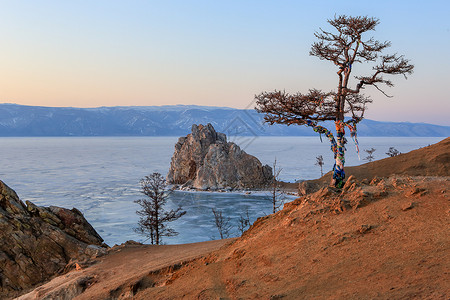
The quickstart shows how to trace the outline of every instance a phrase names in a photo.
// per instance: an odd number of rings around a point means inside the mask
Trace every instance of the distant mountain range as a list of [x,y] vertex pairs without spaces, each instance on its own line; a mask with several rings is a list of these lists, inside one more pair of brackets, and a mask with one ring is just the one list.
[[[313,136],[317,135],[312,129],[305,126],[268,125],[263,123],[263,115],[258,113],[254,110],[247,110],[221,107],[185,105],[137,107],[133,106],[111,107],[87,108],[26,106],[13,104],[0,104],[0,136],[6,137],[19,136],[181,136],[189,134],[192,124],[202,124],[211,123],[218,132],[222,132],[228,135],[265,136]],[[394,122],[382,122],[364,119],[358,126],[358,135],[363,136],[431,136],[435,137],[450,136],[450,126],[441,126],[422,123]],[[329,123],[328,127],[335,127]]]

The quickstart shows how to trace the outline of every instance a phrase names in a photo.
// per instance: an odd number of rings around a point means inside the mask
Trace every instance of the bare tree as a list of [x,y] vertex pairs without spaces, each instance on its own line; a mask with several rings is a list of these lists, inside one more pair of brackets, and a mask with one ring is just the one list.
[[171,228],[167,227],[166,223],[174,221],[178,219],[186,213],[179,206],[176,210],[165,211],[164,208],[170,193],[167,189],[167,183],[163,176],[159,173],[153,173],[152,175],[146,176],[140,181],[141,191],[147,198],[141,199],[133,201],[141,206],[141,210],[135,212],[141,217],[135,230],[137,233],[145,235],[151,239],[151,244],[160,244],[163,236],[171,237],[179,234]]
[[238,220],[238,229],[241,234],[241,236],[250,225],[250,220],[248,208],[247,208],[246,212],[244,215],[240,215],[240,216]]
[[212,211],[214,215],[215,223],[216,228],[218,229],[219,233],[221,239],[228,238],[232,227],[230,223],[231,218],[223,216],[223,214],[222,210],[217,210],[213,208]]
[[388,157],[393,157],[398,155],[402,153],[395,148],[396,147],[390,147],[388,151],[387,153],[386,151],[386,155],[390,156]]
[[323,157],[324,156],[320,155],[316,157],[316,161],[315,165],[316,165],[320,166],[321,176],[322,178],[323,174],[323,168],[324,162]]
[[[389,97],[382,88],[383,86],[392,87],[394,83],[389,79],[385,78],[386,75],[408,75],[412,74],[414,66],[405,58],[396,54],[382,54],[382,52],[392,44],[387,41],[381,42],[372,38],[363,38],[364,34],[375,29],[379,22],[377,18],[363,17],[354,17],[341,15],[327,21],[333,28],[333,32],[321,29],[314,34],[318,41],[312,44],[310,55],[332,62],[337,68],[338,83],[336,91],[324,92],[313,88],[306,94],[289,94],[283,91],[265,92],[255,96],[257,101],[256,110],[265,114],[265,121],[271,124],[276,123],[290,125],[294,124],[311,126],[315,131],[326,136],[331,143],[331,149],[334,155],[333,180],[334,185],[339,188],[344,184],[345,145],[347,141],[345,137],[345,126],[349,129],[357,147],[356,130],[356,125],[363,119],[367,104],[373,101],[359,92],[366,87],[372,86],[385,95]],[[354,76],[357,82],[354,88],[350,87],[351,74],[355,66],[361,63],[373,63],[372,71],[365,75]],[[336,137],[326,128],[317,124],[328,120],[335,121]],[[351,117],[347,120],[343,119],[347,115]]]
[[280,209],[284,202],[284,191],[282,190],[280,176],[282,169],[282,168],[277,167],[277,162],[275,158],[272,169],[273,175],[270,188],[270,198],[272,205],[272,209],[273,213]]
[[365,160],[369,160],[367,161],[372,162],[375,158],[373,154],[376,150],[375,148],[370,148],[372,149],[367,149],[363,150],[367,153],[368,153],[368,156],[363,159]]

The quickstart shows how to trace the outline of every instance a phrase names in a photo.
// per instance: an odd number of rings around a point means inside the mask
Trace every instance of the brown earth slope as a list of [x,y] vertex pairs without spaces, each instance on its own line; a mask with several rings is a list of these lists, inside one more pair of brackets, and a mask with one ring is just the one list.
[[[152,285],[153,277],[158,278],[163,274],[174,272],[188,262],[219,248],[231,240],[217,240],[197,243],[178,245],[144,245],[136,243],[127,243],[112,248],[107,256],[101,257],[86,265],[80,264],[72,266],[72,272],[56,278],[46,284],[19,298],[20,299],[72,299],[80,295],[77,299],[106,299],[129,298],[138,290]],[[92,262],[94,265],[89,266]]]
[[[45,298],[52,299],[72,289],[74,299],[436,299],[450,299],[450,238],[448,230],[450,223],[449,188],[450,179],[448,175],[450,144],[448,138],[439,144],[414,151],[407,158],[421,158],[428,163],[421,167],[426,176],[395,175],[388,178],[378,178],[382,175],[368,168],[372,175],[378,177],[370,181],[350,177],[341,192],[327,186],[287,204],[281,212],[259,219],[241,238],[228,241],[219,249],[198,258],[180,256],[188,245],[151,247],[147,246],[135,246],[130,250],[125,246],[121,260],[114,254],[105,256],[98,264],[80,271],[75,270],[50,282],[22,298],[27,299]],[[390,159],[378,168],[411,172],[420,162],[407,160],[400,156]],[[74,284],[58,288],[61,283],[68,284],[65,275]],[[116,274],[113,285],[108,277],[111,272]],[[82,279],[90,271],[93,278]]]
[[439,143],[405,153],[394,157],[390,157],[380,160],[375,161],[359,166],[346,168],[346,173],[350,176],[352,175],[359,179],[363,179],[366,178],[370,180],[374,177],[387,177],[393,174],[416,176],[450,176],[450,138],[446,138]]
[[[450,176],[450,138],[446,138],[440,142],[429,146],[398,155],[398,156],[381,159],[358,166],[349,167],[345,166],[346,177],[353,176],[360,180],[366,179],[370,180],[375,177],[387,177],[394,174],[398,175],[421,176]],[[332,173],[330,171],[319,179],[307,181],[310,184],[316,184],[320,185],[327,184],[331,181]]]

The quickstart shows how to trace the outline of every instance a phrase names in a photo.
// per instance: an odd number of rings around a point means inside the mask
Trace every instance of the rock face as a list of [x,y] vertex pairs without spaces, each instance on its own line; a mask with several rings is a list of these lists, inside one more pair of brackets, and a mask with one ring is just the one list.
[[262,188],[268,184],[272,178],[272,169],[267,165],[263,166],[257,158],[244,152],[240,147],[231,142],[227,142],[225,134],[216,132],[211,124],[203,125],[194,125],[192,127],[192,133],[184,137],[180,137],[175,147],[175,151],[171,161],[171,165],[167,178],[168,182],[172,184],[181,184],[203,190],[214,190],[228,188],[236,189],[253,188]]
[[71,260],[81,262],[101,253],[106,253],[106,246],[103,240],[83,216],[81,212],[74,208],[71,210],[54,206],[46,207],[39,207],[28,201],[24,204],[18,197],[16,193],[0,180],[0,298],[14,296],[22,290],[26,289],[46,280],[62,271]]

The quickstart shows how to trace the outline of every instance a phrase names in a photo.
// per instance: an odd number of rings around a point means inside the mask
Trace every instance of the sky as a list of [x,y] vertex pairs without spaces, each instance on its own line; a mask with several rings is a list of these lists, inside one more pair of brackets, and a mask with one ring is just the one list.
[[[311,87],[328,91],[337,87],[337,69],[333,64],[309,55],[311,44],[316,40],[313,33],[320,29],[332,30],[327,21],[336,15],[367,16],[379,18],[380,22],[375,31],[367,33],[366,37],[372,36],[381,41],[391,41],[393,46],[384,52],[403,54],[415,65],[414,73],[406,80],[401,76],[392,77],[395,87],[386,90],[394,98],[388,98],[371,87],[363,92],[374,99],[366,114],[367,118],[382,121],[403,121],[450,125],[450,60],[448,54],[450,46],[450,0],[347,1],[298,1],[237,0],[217,1],[183,0],[161,1],[125,0],[33,1],[0,1],[0,103],[14,103],[26,105],[87,107],[131,105],[135,106],[188,104],[242,108],[254,108],[254,95],[265,91],[282,90],[307,93]],[[368,65],[353,66],[354,75],[363,75]]]

